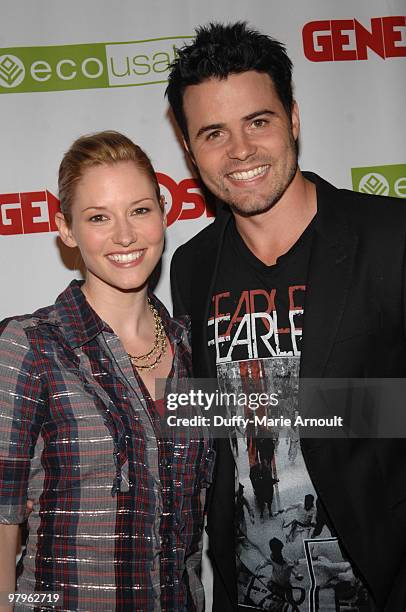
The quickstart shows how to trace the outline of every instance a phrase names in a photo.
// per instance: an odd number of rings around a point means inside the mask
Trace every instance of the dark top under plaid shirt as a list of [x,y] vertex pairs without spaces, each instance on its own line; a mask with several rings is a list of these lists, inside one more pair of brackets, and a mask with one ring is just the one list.
[[[17,589],[23,593],[52,591],[61,595],[57,610],[110,612],[117,609],[129,612],[202,610],[204,606],[203,589],[198,575],[200,562],[204,493],[212,471],[213,453],[207,438],[202,435],[173,434],[172,439],[159,437],[159,415],[139,380],[119,339],[88,305],[78,282],[74,281],[59,297],[54,305],[25,316],[6,320],[0,328],[0,522],[16,524],[25,521],[27,497],[35,502],[29,521],[29,537]],[[171,318],[158,300],[152,297],[174,351],[171,382],[192,375],[187,323]],[[18,604],[15,609],[28,609],[29,605]]]

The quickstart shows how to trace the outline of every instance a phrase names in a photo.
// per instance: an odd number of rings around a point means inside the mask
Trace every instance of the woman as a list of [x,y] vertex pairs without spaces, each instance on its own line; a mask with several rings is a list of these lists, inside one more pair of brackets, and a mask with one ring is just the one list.
[[[34,506],[29,517],[29,536],[16,591],[59,594],[56,610],[131,610],[203,610],[202,587],[198,577],[204,494],[211,473],[214,456],[203,431],[164,434],[161,417],[162,403],[155,395],[155,380],[164,378],[174,391],[178,380],[191,375],[191,360],[186,323],[171,318],[157,298],[148,292],[148,279],[161,258],[164,241],[165,215],[156,175],[146,154],[126,137],[113,131],[77,139],[62,160],[59,173],[61,212],[55,216],[61,240],[69,247],[78,247],[86,270],[84,284],[73,281],[53,305],[26,316],[10,318],[1,324],[0,364],[0,509],[1,591],[14,591],[14,555],[18,524],[25,520],[27,500]],[[19,602],[14,609],[29,609],[36,605]]]

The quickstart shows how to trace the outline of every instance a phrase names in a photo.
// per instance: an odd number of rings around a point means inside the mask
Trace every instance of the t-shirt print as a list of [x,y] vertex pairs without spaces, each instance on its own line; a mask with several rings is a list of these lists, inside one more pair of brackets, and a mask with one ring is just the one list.
[[[297,249],[295,255],[281,265],[262,268],[247,258],[229,237],[221,262],[212,298],[208,326],[208,349],[216,365],[218,382],[221,392],[247,397],[254,393],[276,394],[279,403],[275,406],[257,407],[257,423],[236,428],[230,438],[236,466],[235,509],[236,557],[239,605],[241,610],[304,611],[335,611],[358,612],[370,610],[367,591],[354,573],[349,560],[344,557],[309,475],[302,456],[298,427],[268,427],[268,416],[276,420],[282,415],[294,421],[297,410],[298,387],[306,288],[307,261],[306,244]],[[253,416],[248,404],[237,408],[246,419]]]

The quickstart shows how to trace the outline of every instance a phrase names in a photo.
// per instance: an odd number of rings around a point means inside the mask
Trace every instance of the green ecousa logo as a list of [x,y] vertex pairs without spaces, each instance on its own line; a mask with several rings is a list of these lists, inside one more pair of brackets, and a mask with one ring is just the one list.
[[10,88],[16,87],[25,79],[25,67],[22,61],[15,55],[6,54],[0,56],[0,83],[3,87]]
[[406,164],[395,164],[391,165],[387,165],[368,167],[351,168],[353,189],[356,191],[372,195],[383,196],[389,196],[401,198],[406,198]]
[[148,85],[166,82],[171,64],[177,56],[177,48],[192,36],[169,36],[136,41],[46,46],[34,47],[18,47],[0,48],[0,94],[11,94],[33,92],[40,92]]

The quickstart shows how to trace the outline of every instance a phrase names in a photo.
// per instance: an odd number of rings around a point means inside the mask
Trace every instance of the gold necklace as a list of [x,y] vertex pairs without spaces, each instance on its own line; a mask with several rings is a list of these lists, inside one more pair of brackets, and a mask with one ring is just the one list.
[[165,353],[167,348],[166,334],[164,328],[161,317],[158,312],[152,304],[148,297],[148,305],[154,317],[154,327],[155,335],[154,344],[151,350],[145,354],[137,356],[127,353],[133,366],[138,369],[147,370],[153,369],[158,365]]

